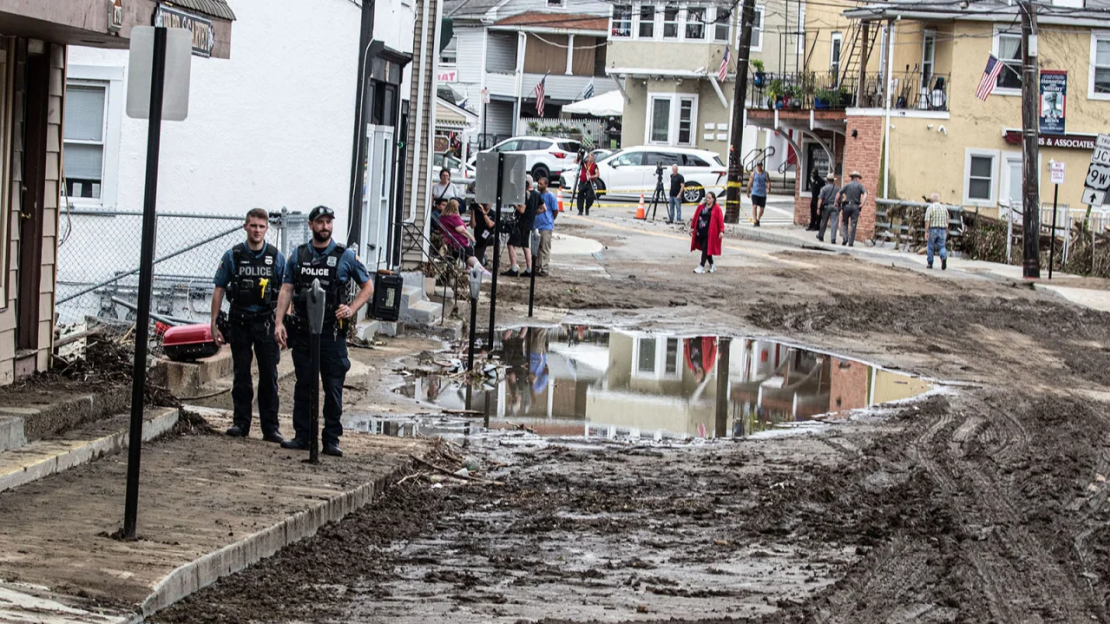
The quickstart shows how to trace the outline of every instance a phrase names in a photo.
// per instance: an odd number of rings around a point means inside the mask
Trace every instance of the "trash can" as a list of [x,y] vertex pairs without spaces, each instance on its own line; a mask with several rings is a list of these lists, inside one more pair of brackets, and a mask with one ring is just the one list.
[[375,275],[374,292],[371,313],[372,318],[384,321],[398,321],[400,312],[401,294],[404,285],[403,278],[399,275],[378,273]]

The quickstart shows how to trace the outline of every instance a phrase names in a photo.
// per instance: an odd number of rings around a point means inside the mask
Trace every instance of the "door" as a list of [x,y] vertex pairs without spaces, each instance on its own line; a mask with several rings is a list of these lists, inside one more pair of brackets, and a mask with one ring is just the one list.
[[1004,209],[1010,209],[1014,223],[1020,223],[1021,219],[1023,203],[1022,184],[1023,170],[1021,153],[1016,154],[1007,154],[1003,155],[1002,177],[998,200],[1000,207],[1000,218],[1007,214]]
[[366,169],[364,174],[363,227],[361,239],[365,246],[365,250],[361,258],[371,273],[388,265],[388,246],[391,182],[393,147],[393,126],[367,125],[368,140]]

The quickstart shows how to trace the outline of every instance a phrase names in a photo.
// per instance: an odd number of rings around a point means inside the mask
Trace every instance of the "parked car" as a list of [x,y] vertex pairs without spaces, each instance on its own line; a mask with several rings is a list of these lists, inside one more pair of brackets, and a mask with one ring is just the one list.
[[[724,190],[727,179],[727,169],[716,152],[705,150],[659,146],[641,146],[622,149],[597,162],[600,177],[594,184],[598,190],[604,190],[607,197],[638,197],[642,194],[650,199],[657,183],[656,171],[658,165],[662,165],[664,190],[668,190],[671,165],[677,164],[686,181],[686,188],[683,199],[686,203],[700,202],[708,191],[719,193]],[[562,171],[560,179],[563,188],[573,188],[577,166]]]
[[527,171],[531,173],[533,178],[546,177],[551,178],[552,172],[557,173],[574,166],[577,154],[581,146],[579,141],[569,139],[532,136],[524,136],[507,139],[482,152],[520,153],[525,155],[527,159],[526,163]]

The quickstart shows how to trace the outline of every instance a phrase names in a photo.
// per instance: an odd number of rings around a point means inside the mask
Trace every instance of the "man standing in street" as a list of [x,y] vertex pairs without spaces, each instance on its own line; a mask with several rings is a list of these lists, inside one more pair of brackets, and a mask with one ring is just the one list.
[[939,193],[931,193],[931,202],[926,210],[924,218],[928,238],[926,251],[927,255],[927,268],[932,269],[934,261],[934,252],[939,253],[941,260],[941,270],[947,270],[947,257],[946,240],[949,221],[949,214],[947,208],[939,202]]
[[753,212],[753,223],[754,227],[759,227],[761,219],[765,211],[767,195],[769,188],[769,175],[765,172],[763,163],[760,162],[755,165],[755,171],[750,175],[747,195],[752,202]]
[[595,200],[594,183],[600,176],[599,170],[595,162],[594,156],[591,152],[586,157],[584,162],[580,168],[578,186],[578,215],[583,215],[583,209],[585,215],[589,216],[589,211]]
[[[244,228],[248,239],[225,252],[215,275],[211,312],[211,333],[217,344],[230,343],[233,366],[233,425],[225,432],[231,437],[246,437],[250,430],[254,394],[251,368],[252,356],[257,359],[259,375],[258,388],[259,420],[265,441],[279,443],[283,441],[279,431],[277,373],[280,351],[274,335],[275,292],[282,282],[285,259],[277,249],[265,241],[270,215],[264,210],[256,207],[247,213]],[[223,336],[216,326],[225,293],[230,303],[228,336]]]
[[841,206],[842,234],[843,240],[841,245],[854,246],[855,233],[860,213],[861,207],[866,200],[867,194],[866,190],[860,181],[862,177],[858,171],[853,171],[850,175],[851,181],[843,186],[840,190],[837,201]]
[[[511,234],[507,245],[510,262],[510,269],[502,273],[503,276],[514,277],[531,277],[532,261],[530,239],[531,234],[539,207],[543,205],[543,201],[539,193],[534,190],[533,180],[530,174],[526,174],[526,196],[525,203],[514,207],[517,213],[515,225]],[[517,251],[520,251],[525,261],[525,271],[521,272],[517,260]]]
[[549,276],[550,260],[550,255],[554,224],[558,211],[558,200],[548,189],[548,181],[546,177],[540,177],[537,181],[538,191],[542,201],[538,207],[534,222],[534,227],[540,234],[540,240],[539,257],[533,260],[533,267],[538,277],[545,277]]
[[671,168],[668,207],[668,224],[682,222],[681,210],[683,197],[685,189],[685,182],[684,178],[678,171],[678,164],[673,164]]
[[821,188],[818,199],[819,203],[820,224],[817,236],[818,241],[824,242],[824,237],[828,224],[832,223],[831,236],[831,243],[835,245],[839,221],[839,208],[835,202],[839,191],[835,184],[835,174],[831,172],[827,176],[827,183]]
[[[292,347],[296,377],[293,412],[295,438],[281,443],[284,449],[308,450],[313,431],[309,407],[313,386],[307,306],[307,297],[314,280],[318,278],[325,293],[324,325],[320,340],[320,371],[324,394],[322,443],[324,454],[342,457],[339,441],[341,434],[342,392],[346,374],[350,367],[346,339],[347,331],[359,308],[369,300],[374,291],[366,269],[353,252],[332,240],[334,212],[326,206],[317,206],[308,215],[313,234],[312,241],[299,246],[287,262],[275,317],[275,337],[280,345]],[[353,302],[348,303],[349,285],[353,281],[361,287]],[[286,317],[291,303],[294,314]],[[284,321],[289,320],[288,333]]]

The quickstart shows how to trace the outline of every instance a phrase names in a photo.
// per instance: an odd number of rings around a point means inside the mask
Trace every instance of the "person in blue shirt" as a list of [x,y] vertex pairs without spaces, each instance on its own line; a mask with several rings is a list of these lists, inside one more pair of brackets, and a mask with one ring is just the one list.
[[755,165],[755,170],[750,176],[747,194],[752,203],[753,209],[753,225],[758,228],[765,209],[769,184],[769,175],[764,171],[764,163],[760,162]]
[[558,200],[548,189],[548,179],[541,176],[537,181],[537,186],[543,202],[538,207],[534,222],[534,229],[540,233],[540,245],[538,257],[533,262],[537,277],[547,277],[550,264],[550,255],[554,224],[558,211]]
[[[244,437],[248,435],[252,419],[253,387],[251,368],[252,356],[257,359],[259,372],[258,387],[259,420],[265,441],[279,443],[283,441],[279,431],[277,373],[280,351],[274,335],[274,317],[278,290],[281,286],[285,264],[283,254],[264,240],[269,226],[269,215],[264,209],[256,208],[247,213],[244,226],[248,240],[225,252],[215,274],[211,313],[211,333],[217,344],[230,343],[234,374],[232,396],[234,409],[233,424],[226,432],[229,436]],[[228,336],[223,336],[216,323],[225,295],[230,302]]]
[[[311,242],[300,245],[287,262],[275,316],[275,337],[282,347],[291,347],[296,377],[293,412],[295,438],[282,443],[283,448],[308,451],[313,432],[309,410],[311,395],[314,390],[306,295],[317,278],[326,294],[323,331],[320,338],[320,373],[324,394],[322,443],[324,454],[342,457],[339,441],[341,434],[342,392],[346,374],[350,367],[346,339],[347,331],[359,308],[369,300],[374,291],[368,272],[353,251],[332,240],[334,212],[326,206],[317,206],[308,214],[313,236]],[[360,287],[353,301],[348,301],[352,281]],[[287,316],[291,304],[294,312]]]

